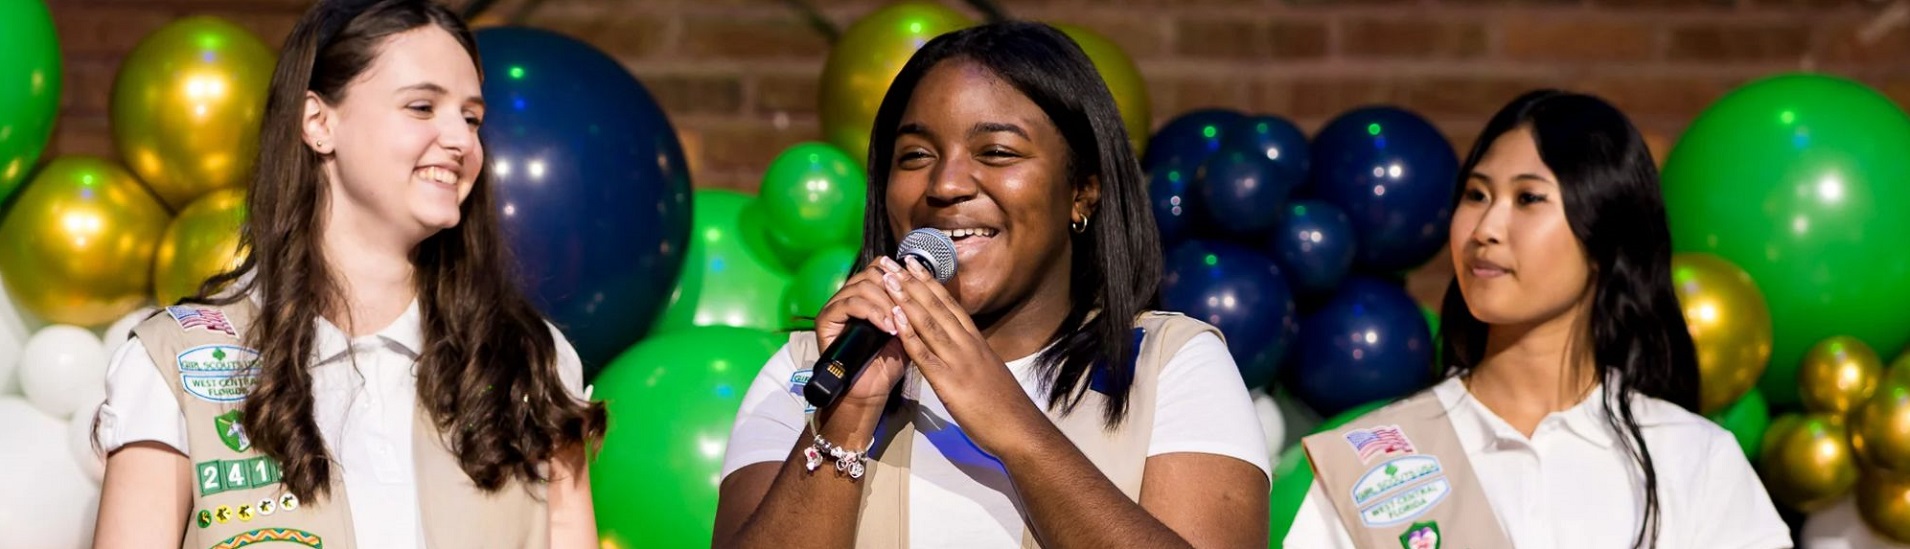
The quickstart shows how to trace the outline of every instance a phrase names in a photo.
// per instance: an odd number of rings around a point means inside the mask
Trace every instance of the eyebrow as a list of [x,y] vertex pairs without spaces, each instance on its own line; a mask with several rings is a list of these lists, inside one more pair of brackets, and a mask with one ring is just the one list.
[[[424,91],[433,93],[439,95],[447,95],[450,93],[443,87],[433,83],[426,82],[400,87],[397,91],[401,93],[411,91]],[[480,107],[485,106],[485,100],[480,96],[473,95],[464,99],[468,103],[473,103]]]
[[[1033,140],[1026,131],[1017,124],[997,122],[980,122],[971,127],[968,133],[969,137],[992,133],[1012,133],[1024,139]],[[897,136],[912,135],[932,136],[933,134],[924,124],[911,122],[904,124],[897,129]]]
[[[1529,181],[1547,183],[1555,183],[1554,181],[1535,174],[1526,173],[1513,176],[1512,181]],[[1482,180],[1488,183],[1494,181],[1489,175],[1475,171],[1469,177],[1470,180]]]

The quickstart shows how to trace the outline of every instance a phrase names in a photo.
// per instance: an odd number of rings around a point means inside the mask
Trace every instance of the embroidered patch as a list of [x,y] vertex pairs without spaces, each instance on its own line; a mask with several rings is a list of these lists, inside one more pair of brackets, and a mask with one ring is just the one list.
[[1415,523],[1400,535],[1401,544],[1404,549],[1439,549],[1441,543],[1439,526],[1433,521]]
[[1396,496],[1361,510],[1361,520],[1368,527],[1390,526],[1416,518],[1437,505],[1450,493],[1451,487],[1448,479],[1441,477],[1403,492]]
[[229,403],[242,401],[248,394],[259,373],[258,365],[259,353],[255,350],[240,346],[224,344],[212,344],[193,347],[179,354],[176,358],[184,391],[201,400],[218,403]]
[[217,460],[195,463],[200,492],[202,496],[231,491],[262,487],[277,484],[282,475],[277,463],[268,457],[256,457],[242,460]]
[[1422,455],[1412,455],[1394,459],[1368,470],[1353,486],[1352,497],[1355,505],[1362,506],[1376,498],[1425,478],[1431,477],[1443,471],[1437,457]]
[[242,423],[242,410],[234,409],[214,417],[215,429],[224,445],[235,452],[244,452],[251,447],[249,437],[245,434]]
[[183,330],[190,331],[195,329],[223,333],[233,337],[238,336],[234,327],[226,318],[222,311],[210,308],[183,306],[171,306],[166,308],[167,312],[178,324]]
[[268,528],[253,530],[239,534],[227,539],[212,547],[212,549],[237,549],[252,545],[273,542],[284,542],[293,543],[316,549],[322,549],[324,545],[320,536],[306,531],[284,528]]
[[233,513],[233,509],[229,506],[221,505],[213,512],[213,516],[216,521],[221,524],[227,523],[232,519]]
[[[807,399],[804,394],[804,390],[814,371],[807,369],[794,372],[789,379],[788,391],[795,396],[801,401],[807,403]],[[812,413],[817,409],[812,405],[807,405],[804,413]]]
[[271,498],[263,498],[256,505],[259,515],[264,516],[273,515],[277,508],[275,501]]
[[1359,456],[1362,464],[1370,463],[1373,458],[1394,454],[1412,454],[1416,453],[1409,439],[1396,425],[1387,425],[1364,429],[1354,429],[1343,435]]
[[279,501],[279,506],[282,511],[289,512],[296,510],[300,505],[299,500],[295,494],[289,493],[282,495]]
[[237,510],[237,516],[240,521],[244,522],[248,522],[254,518],[254,511],[250,505],[240,505]]
[[207,528],[213,523],[213,519],[211,511],[202,509],[197,514],[197,526],[202,529]]

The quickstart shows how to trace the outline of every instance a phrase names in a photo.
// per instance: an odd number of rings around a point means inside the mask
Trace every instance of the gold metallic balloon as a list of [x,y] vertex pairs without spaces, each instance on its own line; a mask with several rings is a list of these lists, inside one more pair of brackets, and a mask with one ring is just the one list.
[[116,147],[131,169],[175,212],[197,197],[216,189],[242,186],[254,162],[269,82],[275,65],[275,55],[261,40],[243,28],[216,17],[198,16],[178,20],[143,39],[124,60],[114,83],[110,117]]
[[1065,24],[1052,24],[1055,28],[1068,35],[1088,55],[1113,96],[1122,117],[1123,123],[1134,151],[1137,155],[1144,151],[1152,126],[1151,103],[1146,86],[1136,65],[1119,46],[1101,35],[1082,27]]
[[1884,374],[1877,390],[1869,399],[1849,415],[1853,448],[1865,464],[1901,475],[1910,475],[1910,351],[1897,358]]
[[821,122],[826,139],[857,160],[866,161],[871,131],[876,112],[893,80],[916,50],[937,35],[974,25],[973,21],[961,13],[940,4],[918,0],[907,0],[878,9],[850,26],[832,48],[823,71],[819,93]]
[[1815,412],[1827,412],[1840,419],[1868,399],[1876,389],[1882,370],[1881,360],[1871,348],[1860,340],[1846,336],[1834,336],[1823,340],[1806,352],[1798,371],[1799,394],[1805,409]]
[[205,280],[239,265],[239,235],[246,213],[246,194],[243,188],[228,188],[215,191],[196,200],[180,212],[172,221],[159,245],[153,271],[157,303],[164,305],[176,303],[180,298],[196,295]]
[[65,156],[48,163],[18,195],[0,223],[0,272],[15,303],[50,323],[95,326],[107,324],[136,309],[151,295],[151,267],[157,242],[169,219],[166,210],[127,170],[104,159],[88,156]]
[[1844,425],[1827,414],[1809,414],[1782,429],[1775,424],[1768,435],[1758,465],[1766,487],[1773,499],[1796,510],[1808,513],[1827,507],[1848,493],[1858,481],[1858,470]]
[[1856,489],[1856,501],[1859,514],[1873,531],[1898,543],[1910,543],[1910,475],[1903,475],[1873,469],[1865,471],[1863,481]]
[[1771,356],[1773,336],[1772,320],[1764,298],[1749,275],[1729,261],[1708,253],[1681,253],[1674,256],[1672,271],[1673,283],[1697,352],[1700,371],[1701,410],[1708,414],[1723,409],[1753,387],[1764,372]]

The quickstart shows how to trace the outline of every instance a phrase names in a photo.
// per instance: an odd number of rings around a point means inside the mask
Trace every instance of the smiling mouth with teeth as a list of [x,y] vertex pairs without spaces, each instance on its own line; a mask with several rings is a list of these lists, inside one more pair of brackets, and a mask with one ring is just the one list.
[[960,239],[972,236],[994,237],[998,231],[994,229],[986,228],[964,228],[962,229],[942,229],[939,231],[953,239]]
[[429,166],[420,170],[422,176],[425,180],[450,186],[455,186],[457,182],[457,175],[450,170],[435,166]]

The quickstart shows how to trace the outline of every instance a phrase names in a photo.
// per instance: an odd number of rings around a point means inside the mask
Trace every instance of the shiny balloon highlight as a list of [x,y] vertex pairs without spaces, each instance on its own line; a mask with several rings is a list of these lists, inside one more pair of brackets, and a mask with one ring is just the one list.
[[256,159],[258,137],[276,57],[274,50],[246,29],[226,20],[209,16],[181,18],[143,39],[122,62],[114,82],[110,114],[115,145],[133,172],[174,212],[185,207],[199,196],[217,189],[243,187]]
[[[1696,349],[1700,372],[1701,410],[1705,413],[1714,412],[1735,401],[1753,387],[1766,370],[1770,358],[1772,341],[1772,322],[1769,310],[1755,282],[1742,269],[1717,256],[1704,253],[1681,253],[1673,256],[1672,283],[1684,313],[1686,323]],[[1795,371],[1795,364],[1776,366]]]
[[240,188],[219,189],[201,197],[185,208],[173,219],[159,242],[153,269],[156,304],[171,305],[183,298],[199,294],[203,284],[210,278],[238,267],[243,258],[240,247],[240,236],[246,216],[246,191]]
[[153,261],[159,236],[165,230],[170,216],[129,171],[105,159],[87,156],[64,156],[47,163],[16,198],[0,223],[0,274],[14,303],[48,322],[89,327],[107,324],[135,309],[151,295]]

